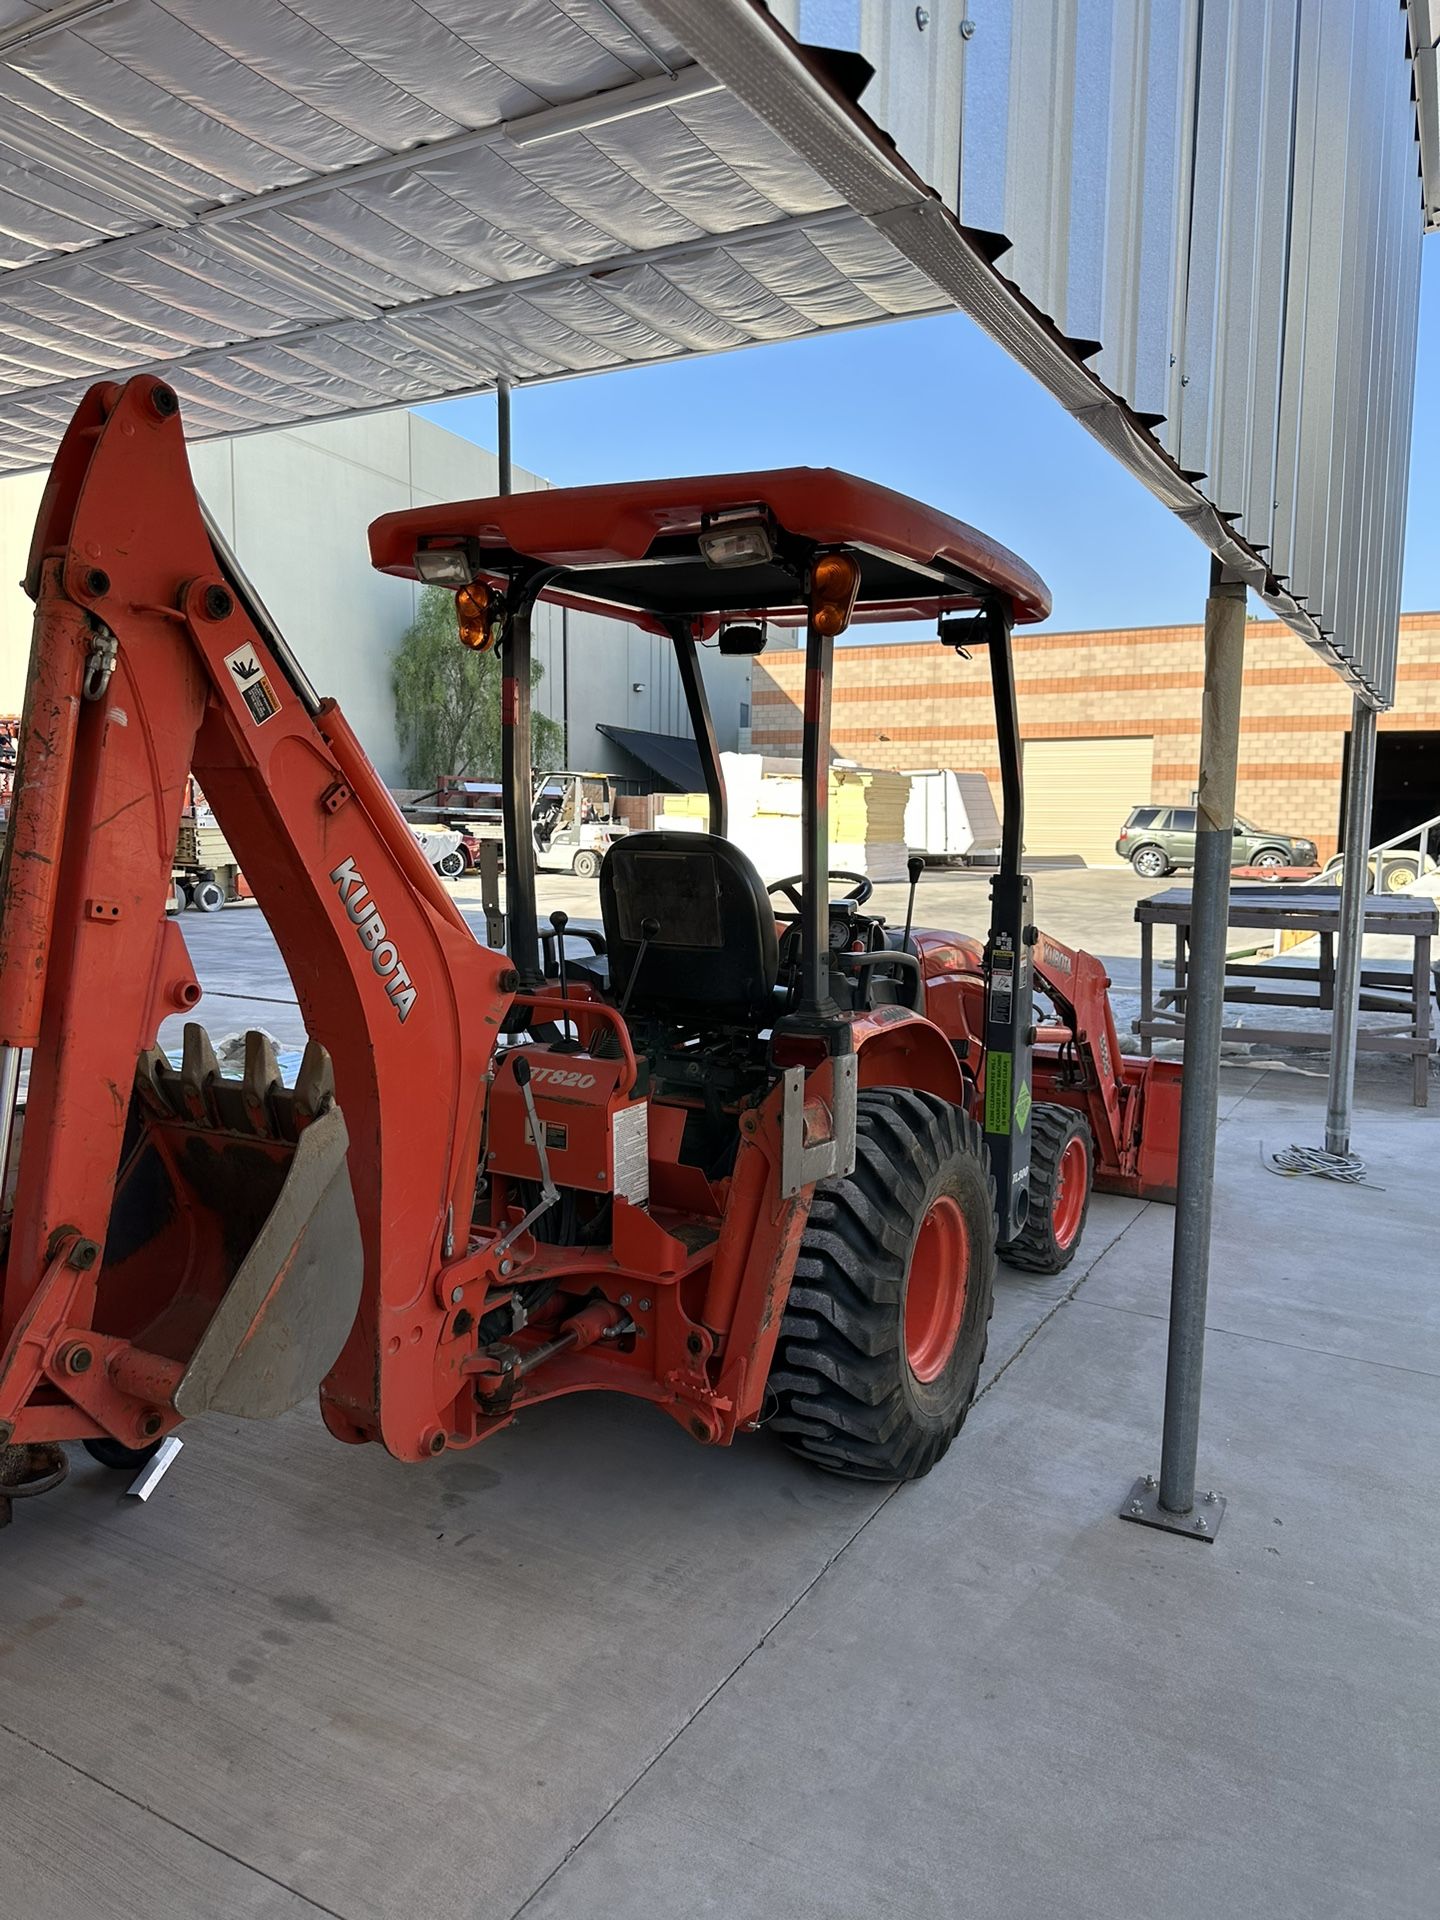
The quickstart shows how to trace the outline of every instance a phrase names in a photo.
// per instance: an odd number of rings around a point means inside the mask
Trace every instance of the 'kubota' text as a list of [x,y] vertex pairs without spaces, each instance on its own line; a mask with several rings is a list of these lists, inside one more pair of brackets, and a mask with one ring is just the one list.
[[396,945],[387,935],[387,929],[375,903],[369,896],[366,884],[352,859],[347,859],[329,875],[337,886],[341,900],[361,942],[369,952],[372,966],[381,980],[401,1022],[406,1020],[416,1001],[417,994],[407,970],[400,961]]

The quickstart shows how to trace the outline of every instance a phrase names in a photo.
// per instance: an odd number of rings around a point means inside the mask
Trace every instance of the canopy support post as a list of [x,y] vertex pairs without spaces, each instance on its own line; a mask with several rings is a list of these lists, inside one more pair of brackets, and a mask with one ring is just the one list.
[[699,658],[693,623],[681,619],[668,623],[679,674],[694,738],[699,755],[708,799],[708,832],[724,838],[728,831],[728,804],[723,771],[718,744]]
[[513,491],[511,383],[508,377],[501,375],[496,381],[498,488],[499,495],[510,495]]
[[1225,1511],[1225,1499],[1210,1492],[1196,1505],[1196,1470],[1209,1270],[1226,953],[1246,617],[1246,588],[1212,559],[1205,623],[1205,649],[1196,849],[1191,898],[1190,957],[1186,984],[1183,1069],[1165,1403],[1159,1484],[1151,1474],[1134,1483],[1120,1517],[1212,1542]]
[[1335,994],[1327,1098],[1325,1151],[1336,1156],[1349,1156],[1350,1148],[1357,1041],[1357,1027],[1366,897],[1370,889],[1368,861],[1370,844],[1378,717],[1375,709],[1356,697],[1353,703],[1351,740],[1346,782],[1344,854],[1336,959]]

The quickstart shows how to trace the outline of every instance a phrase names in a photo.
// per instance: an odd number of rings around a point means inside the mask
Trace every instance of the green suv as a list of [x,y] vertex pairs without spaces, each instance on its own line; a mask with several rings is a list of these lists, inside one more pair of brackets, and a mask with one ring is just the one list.
[[[1138,875],[1149,880],[1163,877],[1178,867],[1194,867],[1197,832],[1196,809],[1192,807],[1149,806],[1134,807],[1116,841],[1116,852],[1130,863]],[[1317,860],[1317,846],[1310,840],[1260,829],[1237,815],[1232,866],[1272,869],[1315,866]]]

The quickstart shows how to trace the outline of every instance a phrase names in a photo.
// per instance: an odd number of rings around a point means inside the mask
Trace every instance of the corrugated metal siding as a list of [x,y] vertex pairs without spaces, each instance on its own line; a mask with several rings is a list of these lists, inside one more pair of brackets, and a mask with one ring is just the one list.
[[[45,461],[86,384],[146,368],[175,382],[191,434],[209,436],[612,367],[963,306],[1368,698],[1389,701],[1412,384],[1422,192],[1435,208],[1435,0],[944,0],[774,0],[773,17],[743,0],[250,0],[0,0],[0,468]],[[776,29],[776,20],[817,41],[860,48],[879,70],[858,116]]]
[[1051,319],[1103,385],[1141,417],[1158,443],[1299,605],[1299,625],[1377,705],[1391,702],[1412,398],[1421,237],[1438,195],[1433,152],[1422,192],[1421,160],[1434,143],[1435,0],[1413,0],[1409,8],[1357,0],[951,0],[923,9],[869,0],[843,10],[809,0],[774,7],[802,40],[817,41],[849,22],[848,44],[878,67],[863,106],[893,136],[902,155],[942,193],[957,160],[954,207],[966,228],[1003,238],[995,271]]

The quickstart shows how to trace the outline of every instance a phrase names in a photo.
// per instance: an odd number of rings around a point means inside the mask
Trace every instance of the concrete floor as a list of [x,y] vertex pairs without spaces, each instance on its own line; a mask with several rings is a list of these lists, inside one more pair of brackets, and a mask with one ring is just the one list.
[[[1433,1193],[1440,1111],[1414,1112],[1388,1078],[1363,1067],[1356,1141],[1377,1185],[1356,1190],[1272,1176],[1261,1150],[1321,1138],[1324,1084],[1245,1069],[1225,1072],[1201,1471],[1231,1502],[1217,1542],[1204,1546],[1123,1524],[1114,1514],[1132,1477],[1158,1461],[1171,1211],[1097,1199],[1077,1265],[1055,1281],[1002,1272],[982,1395],[960,1441],[930,1479],[898,1492],[851,1485],[809,1471],[764,1436],[710,1454],[651,1409],[602,1399],[554,1402],[479,1451],[419,1469],[331,1442],[309,1409],[271,1426],[204,1420],[149,1506],[124,1502],[115,1479],[80,1455],[67,1488],[24,1509],[0,1543],[0,1915],[17,1920],[157,1920],[326,1914],[346,1920],[672,1920],[675,1913],[883,1920],[974,1913],[1154,1920],[1218,1914],[1432,1920],[1440,1874],[1439,1548],[1428,1505],[1440,1468],[1440,1300],[1434,1285]],[[254,911],[185,919],[216,1033],[253,1020],[294,1038],[283,973]]]

